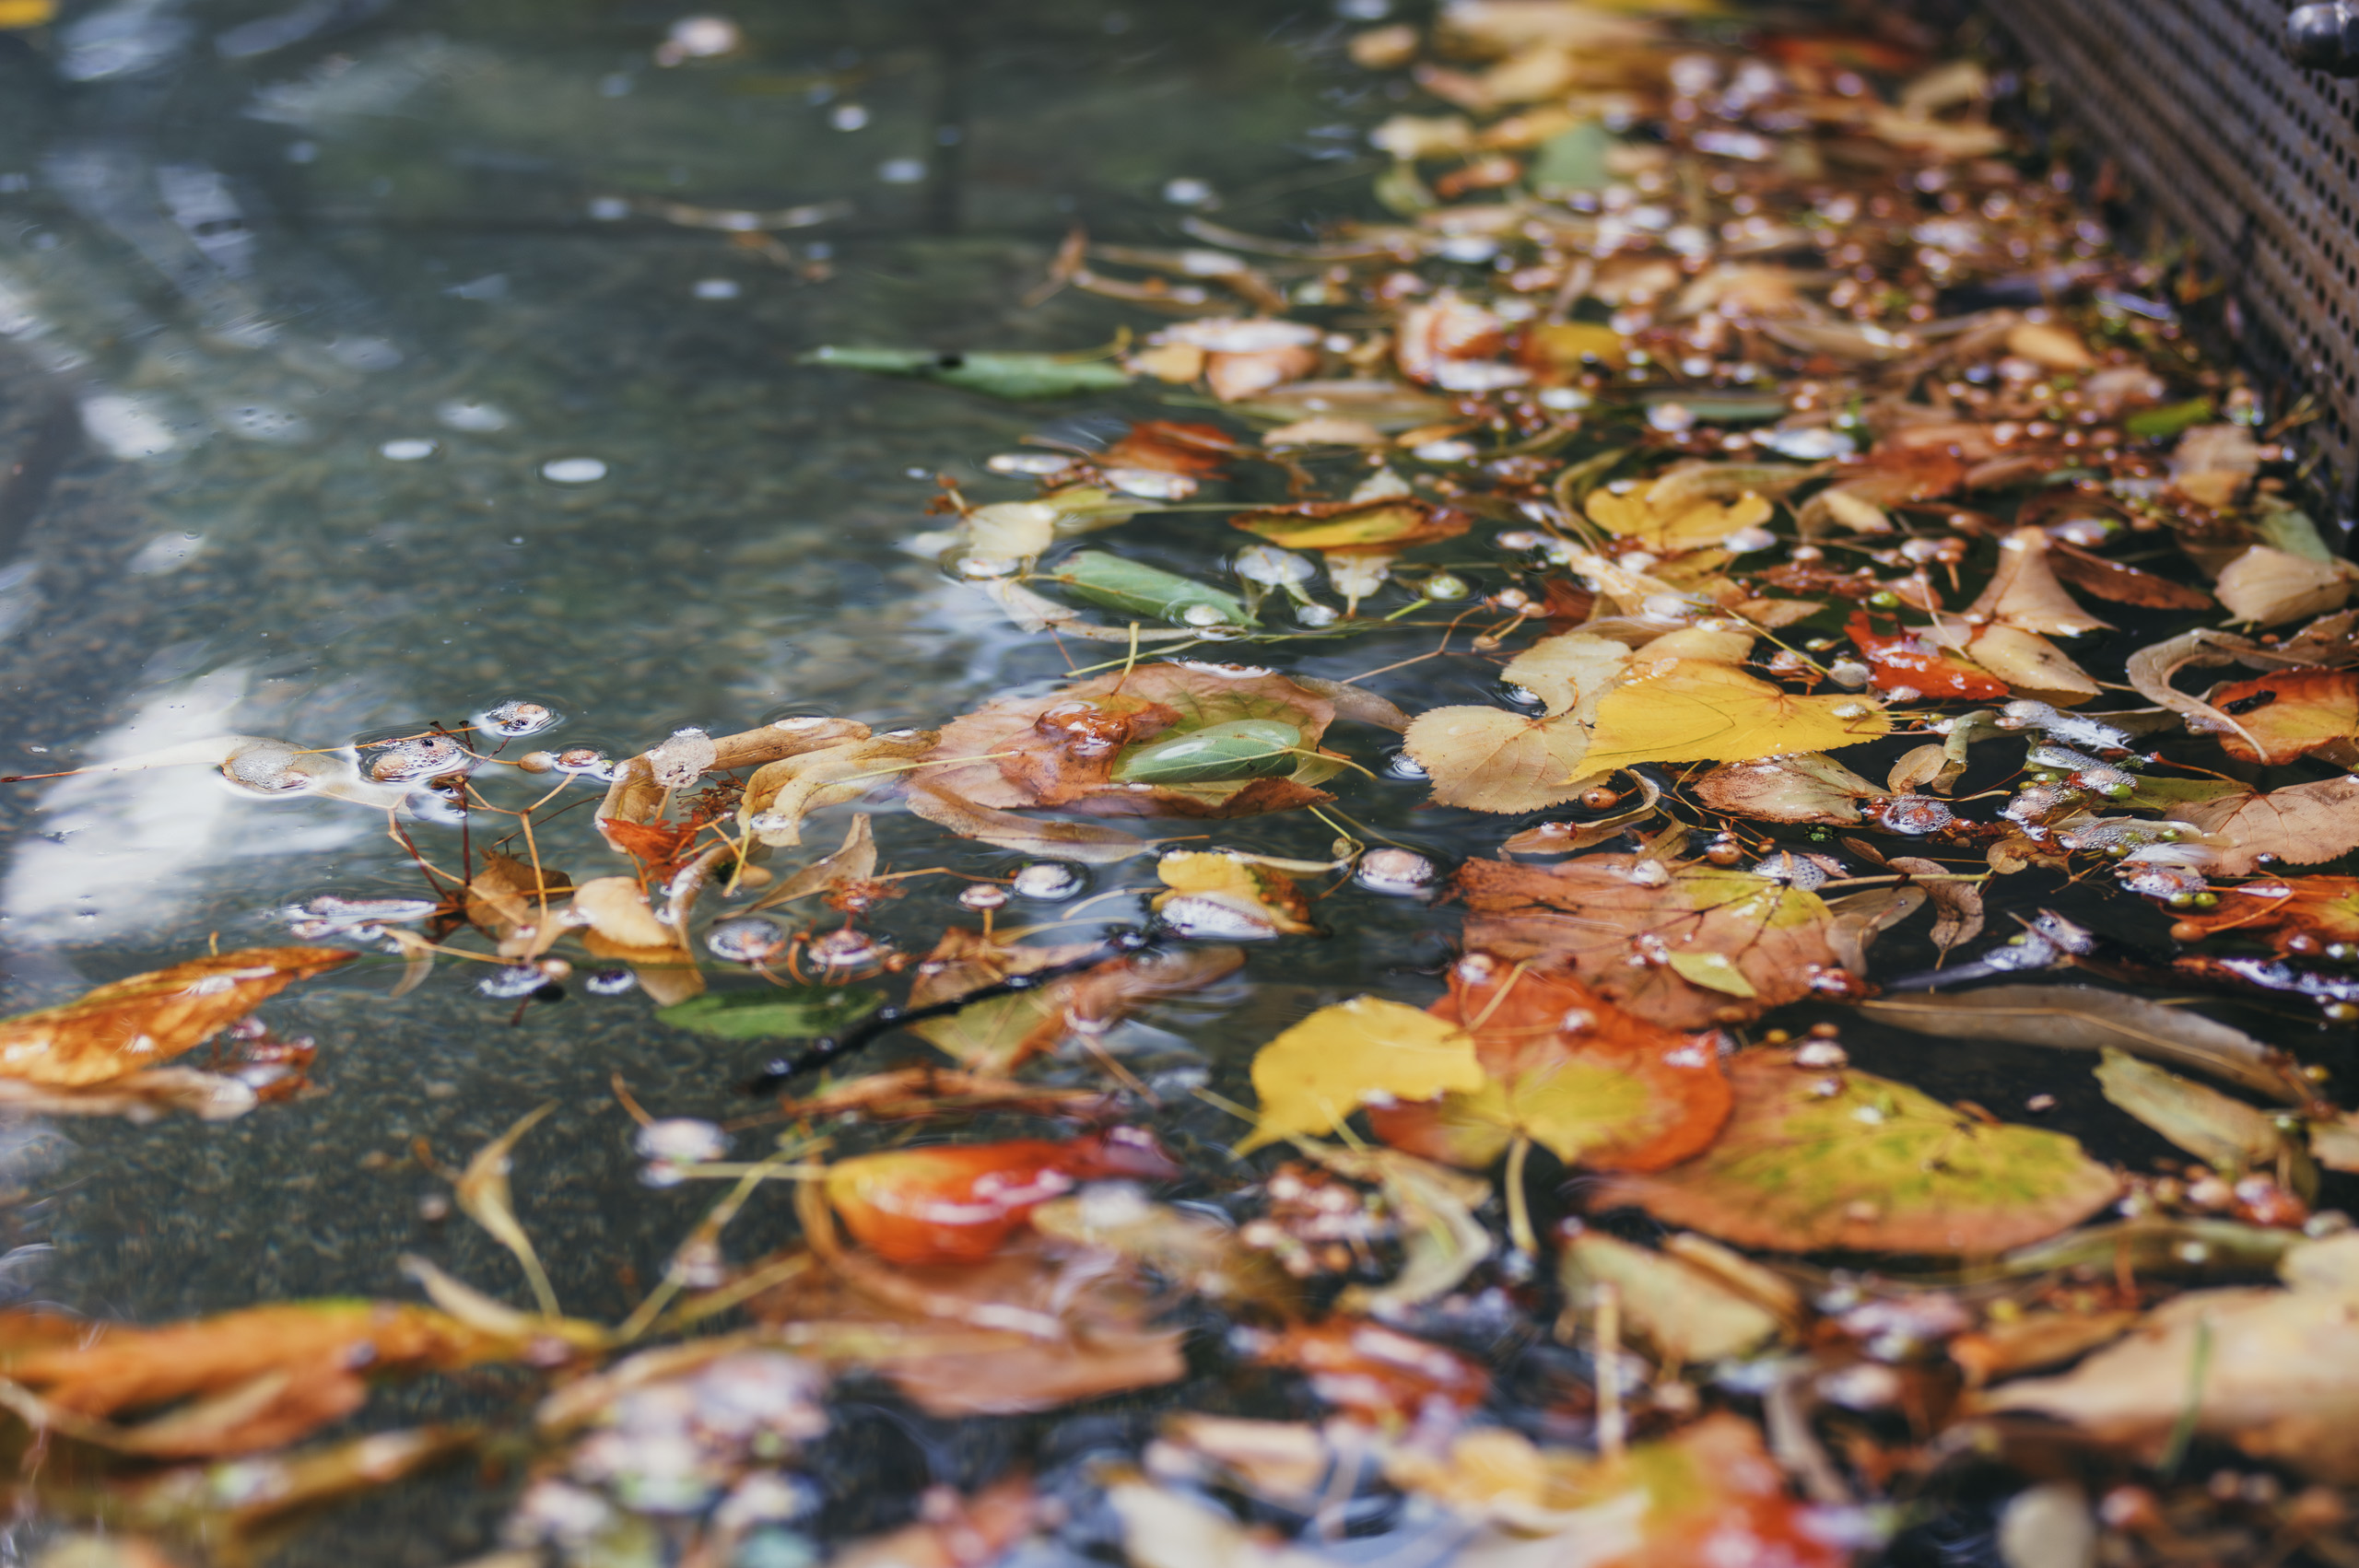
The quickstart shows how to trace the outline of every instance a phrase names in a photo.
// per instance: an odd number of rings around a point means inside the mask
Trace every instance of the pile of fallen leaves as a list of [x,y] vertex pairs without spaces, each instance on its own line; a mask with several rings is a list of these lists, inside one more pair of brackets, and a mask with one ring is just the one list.
[[[1351,57],[1423,99],[1374,130],[1388,220],[1279,240],[1191,218],[1189,249],[1064,243],[1039,296],[1081,288],[1159,313],[1110,354],[821,348],[813,361],[1012,397],[1156,397],[1172,405],[1094,445],[1045,438],[942,487],[917,551],[1075,667],[922,731],[803,717],[726,736],[686,729],[628,759],[534,739],[559,718],[534,702],[356,748],[232,735],[115,766],[211,766],[250,796],[330,795],[387,814],[427,883],[418,898],[319,896],[287,914],[304,947],[219,954],[0,1024],[0,1098],[48,1111],[233,1114],[299,1087],[310,1054],[241,1019],[276,989],[372,948],[401,958],[405,990],[449,965],[518,1014],[569,985],[648,993],[663,1024],[757,1045],[776,1144],[743,1159],[717,1122],[630,1111],[650,1182],[721,1181],[726,1192],[625,1323],[565,1317],[508,1196],[524,1122],[452,1175],[458,1204],[516,1255],[533,1311],[409,1259],[431,1305],[296,1303],[149,1329],[18,1313],[0,1322],[0,1393],[18,1431],[72,1455],[46,1503],[235,1552],[299,1507],[396,1478],[484,1439],[444,1427],[288,1448],[362,1404],[370,1379],[507,1362],[546,1378],[510,1531],[515,1563],[985,1563],[1029,1551],[1159,1568],[1405,1559],[1472,1563],[2359,1562],[2359,1238],[2330,1200],[2359,1142],[2321,1065],[2359,1014],[2359,636],[2351,568],[2298,505],[2288,410],[2203,358],[2182,322],[2204,280],[2117,252],[2071,185],[1992,123],[1992,78],[1910,38],[1754,29],[1708,6],[1451,0],[1433,27],[1363,30]],[[1461,924],[1446,974],[1293,1013],[1228,1085],[1233,1151],[1209,1146],[1104,1043],[1142,1007],[1223,1007],[1369,901],[1409,897]],[[844,1385],[930,1417],[1010,1421],[1134,1396],[1084,1458],[1009,1447],[968,1487],[903,1485],[898,1532],[837,1540],[811,1457],[848,1418]],[[1843,1020],[1933,1049],[2034,1046],[2175,1153],[2126,1169],[2037,1122],[2056,1095],[1958,1105],[1851,1064]],[[895,807],[1009,857],[1003,876],[886,867],[874,813]],[[607,865],[579,883],[543,861],[551,802],[589,781]],[[959,877],[973,921],[910,942],[886,913],[914,879]],[[722,1233],[747,1205],[781,1201],[801,1222],[786,1250],[733,1258]],[[1222,848],[1210,825],[1283,814],[1300,825],[1293,856]],[[861,1049],[898,1028],[949,1062],[867,1071]],[[1120,885],[1029,928],[999,913],[1072,897],[1090,865]],[[228,1030],[244,1051],[205,1071],[163,1064]],[[1485,850],[1451,866],[1427,850],[1438,824]]]

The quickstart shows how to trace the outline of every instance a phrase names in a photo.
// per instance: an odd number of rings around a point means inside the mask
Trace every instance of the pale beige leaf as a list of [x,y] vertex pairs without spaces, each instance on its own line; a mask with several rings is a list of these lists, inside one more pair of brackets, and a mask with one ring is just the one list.
[[1407,731],[1406,751],[1428,775],[1436,803],[1491,813],[1516,813],[1540,810],[1579,798],[1598,778],[1581,774],[1581,761],[1589,747],[1589,732],[1574,716],[1534,720],[1499,708],[1454,706],[1420,715]]
[[1593,717],[1596,704],[1617,681],[1630,661],[1630,649],[1616,641],[1577,632],[1545,638],[1527,649],[1504,669],[1501,679],[1538,696],[1551,718],[1573,712],[1584,720]]
[[2028,526],[2016,529],[2001,542],[1999,565],[1988,586],[1964,614],[1968,623],[1994,622],[2043,636],[2075,636],[2107,628],[2107,624],[2083,610],[2055,576],[2048,562],[2048,536],[2041,528]]
[[513,1151],[521,1137],[557,1108],[548,1103],[527,1114],[473,1157],[454,1187],[454,1198],[461,1210],[516,1257],[525,1271],[543,1316],[554,1319],[561,1316],[551,1285],[529,1238],[514,1213],[510,1181]]
[[2228,876],[2248,875],[2264,869],[2263,856],[2279,864],[2306,865],[2331,860],[2359,847],[2359,778],[2347,775],[2259,794],[2242,794],[2177,807],[2174,817],[2227,842],[2225,848],[2214,849],[2213,870]]
[[2347,568],[2256,544],[2236,557],[2222,570],[2213,589],[2217,598],[2236,620],[2267,627],[2340,608],[2349,597],[2351,582]]
[[612,876],[589,880],[573,890],[572,907],[577,915],[599,934],[617,943],[633,947],[664,947],[674,944],[675,934],[655,917],[636,878],[626,876]]
[[2071,659],[2043,636],[2011,625],[1994,623],[1980,629],[1966,650],[1990,673],[2006,682],[2020,694],[2059,706],[2070,706],[2099,695],[2103,689]]

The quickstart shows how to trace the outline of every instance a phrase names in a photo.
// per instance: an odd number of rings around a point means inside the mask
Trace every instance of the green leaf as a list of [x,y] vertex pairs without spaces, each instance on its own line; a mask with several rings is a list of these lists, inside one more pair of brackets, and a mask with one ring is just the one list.
[[1660,1173],[1615,1175],[1590,1199],[1592,1212],[1629,1203],[1671,1224],[1690,1227],[1737,1246],[1798,1251],[1826,1249],[1956,1255],[2002,1251],[2046,1238],[2105,1208],[2119,1192],[2118,1179],[2067,1136],[2034,1128],[1994,1123],[1943,1105],[1908,1086],[1858,1071],[1829,1074],[1802,1070],[1790,1051],[1743,1051],[1730,1062],[1735,1106],[1717,1142],[1696,1158]]
[[1602,191],[1614,181],[1606,159],[1619,143],[1600,120],[1585,121],[1543,141],[1528,174],[1534,189],[1547,195],[1561,191]]
[[1298,727],[1273,720],[1247,720],[1219,723],[1130,748],[1116,762],[1109,776],[1117,782],[1170,785],[1223,782],[1292,774],[1303,738]]
[[2158,439],[2175,436],[2212,419],[2215,411],[2210,398],[2197,398],[2142,411],[2126,418],[2122,426],[2130,435],[2142,439]]
[[810,1038],[828,1035],[859,1021],[874,1011],[883,1000],[876,992],[827,987],[811,986],[709,993],[658,1010],[654,1017],[666,1025],[726,1039]]
[[1059,398],[1115,390],[1128,385],[1132,376],[1116,362],[1035,353],[1007,352],[946,353],[929,350],[827,345],[800,357],[798,363],[858,369],[874,373],[922,378],[987,394],[1016,400]]
[[[1162,569],[1101,551],[1081,551],[1062,558],[1046,577],[1079,598],[1115,610],[1181,625],[1251,625],[1254,617],[1239,599],[1225,591]],[[1203,611],[1210,611],[1218,620],[1205,621]]]

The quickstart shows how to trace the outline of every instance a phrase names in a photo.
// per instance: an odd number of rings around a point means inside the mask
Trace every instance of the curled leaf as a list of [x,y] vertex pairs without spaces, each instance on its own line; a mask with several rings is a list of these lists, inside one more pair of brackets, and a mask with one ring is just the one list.
[[72,1002],[0,1020],[0,1078],[54,1086],[88,1085],[122,1078],[157,1066],[207,1041],[222,1029],[292,983],[335,967],[358,956],[348,950],[315,947],[240,949],[101,985]]

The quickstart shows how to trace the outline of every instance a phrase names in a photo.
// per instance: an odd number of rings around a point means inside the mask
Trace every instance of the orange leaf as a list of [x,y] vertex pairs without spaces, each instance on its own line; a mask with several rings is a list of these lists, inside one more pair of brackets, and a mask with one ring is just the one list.
[[2359,671],[2296,668],[2222,685],[2207,696],[2212,707],[2240,723],[2244,734],[2224,730],[2199,715],[2189,716],[2189,728],[2219,731],[2223,749],[2241,761],[2284,764],[2359,734]]
[[1111,1176],[1170,1180],[1182,1173],[1149,1135],[1133,1129],[1118,1129],[1066,1141],[1024,1140],[901,1150],[860,1156],[832,1165],[826,1177],[827,1195],[852,1235],[889,1262],[909,1266],[982,1262],[1044,1202],[1071,1192],[1081,1180]]
[[0,1020],[0,1076],[47,1084],[76,1085],[101,1082],[158,1065],[199,1045],[292,982],[323,972],[358,956],[349,950],[312,947],[241,949],[111,982],[64,1005]]

